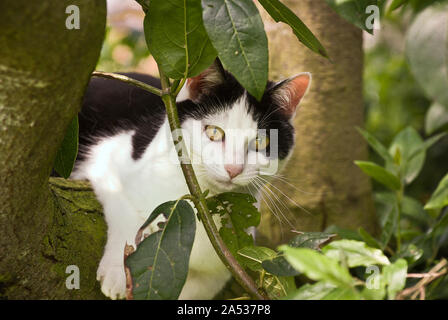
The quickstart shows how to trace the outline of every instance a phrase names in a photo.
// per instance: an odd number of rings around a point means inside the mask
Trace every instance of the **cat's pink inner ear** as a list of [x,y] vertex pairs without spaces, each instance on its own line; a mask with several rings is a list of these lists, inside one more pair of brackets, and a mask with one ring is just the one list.
[[223,78],[220,72],[218,67],[215,63],[205,70],[200,74],[194,77],[187,79],[187,86],[189,90],[189,98],[193,100],[197,99],[200,95],[209,93],[212,88],[222,82]]
[[299,75],[287,82],[284,89],[287,91],[283,93],[287,95],[285,110],[287,114],[292,116],[296,110],[296,109],[302,98],[303,98],[309,87],[311,82],[311,75],[308,73],[304,73]]
[[202,73],[198,75],[198,76],[190,78],[187,79],[187,84],[189,91],[189,98],[193,100],[197,99],[201,93],[203,85],[201,85],[201,80],[205,75],[206,74]]

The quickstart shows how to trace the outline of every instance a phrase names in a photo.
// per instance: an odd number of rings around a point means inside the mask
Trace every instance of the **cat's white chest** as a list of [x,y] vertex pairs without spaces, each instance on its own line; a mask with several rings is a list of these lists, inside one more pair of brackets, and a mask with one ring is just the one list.
[[[103,206],[108,229],[108,238],[104,254],[98,270],[98,279],[102,281],[102,290],[108,297],[124,297],[125,291],[125,279],[123,270],[123,249],[125,243],[134,243],[135,236],[138,230],[153,210],[162,203],[178,199],[189,192],[173,146],[167,120],[157,134],[140,159],[136,160],[132,159],[132,131],[126,132],[101,140],[90,149],[89,156],[77,169],[71,176],[76,179],[89,179],[93,186],[96,194]],[[180,298],[185,299],[210,299],[219,291],[230,276],[214,250],[201,223],[197,221],[195,239],[191,253],[189,274]]]

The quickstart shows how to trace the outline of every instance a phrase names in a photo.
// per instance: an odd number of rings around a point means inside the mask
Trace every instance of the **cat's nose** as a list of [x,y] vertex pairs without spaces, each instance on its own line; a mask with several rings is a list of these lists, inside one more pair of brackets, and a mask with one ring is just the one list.
[[225,170],[227,171],[231,179],[232,179],[238,175],[243,171],[243,165],[227,164],[229,165],[224,165]]

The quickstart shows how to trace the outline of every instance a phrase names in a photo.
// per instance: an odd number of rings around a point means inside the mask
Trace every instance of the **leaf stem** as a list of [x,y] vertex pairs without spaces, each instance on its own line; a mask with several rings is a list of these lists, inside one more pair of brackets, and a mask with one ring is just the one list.
[[172,94],[175,96],[177,96],[184,85],[186,81],[186,78],[183,78],[181,82],[179,83],[175,89],[175,92]]
[[[205,198],[191,164],[189,158],[184,139],[178,134],[181,127],[176,105],[175,100],[175,96],[171,91],[168,77],[159,69],[162,87],[162,99],[165,105],[169,123],[172,134],[173,140],[177,150],[180,150],[178,154],[180,163],[187,185],[192,196],[201,221],[214,248],[220,258],[224,264],[229,270],[240,285],[255,299],[263,300],[268,299],[266,295],[258,290],[256,285],[252,278],[246,273],[224,243],[220,236],[206,203]],[[173,133],[176,132],[176,137]]]
[[400,227],[401,219],[402,203],[404,195],[404,190],[403,183],[405,182],[401,181],[400,189],[396,192],[397,200],[397,216],[398,214],[397,221],[397,235],[396,233],[397,247],[396,252],[400,252],[401,248],[401,225]]
[[124,75],[118,74],[99,71],[94,71],[91,76],[107,78],[110,79],[119,80],[126,83],[131,84],[145,90],[150,92],[159,96],[162,96],[162,92],[161,90],[157,88],[137,80],[128,77]]

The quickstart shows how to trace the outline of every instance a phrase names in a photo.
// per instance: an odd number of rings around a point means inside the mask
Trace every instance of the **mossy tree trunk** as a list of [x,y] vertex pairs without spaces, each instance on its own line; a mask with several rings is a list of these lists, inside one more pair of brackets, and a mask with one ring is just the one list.
[[[326,4],[325,0],[284,0],[284,4],[293,10],[313,32],[323,44],[331,57],[331,62],[315,54],[299,43],[287,25],[275,22],[264,13],[263,17],[269,41],[270,65],[270,78],[280,79],[308,70],[313,76],[311,89],[302,103],[295,119],[296,135],[297,141],[294,153],[283,174],[297,188],[293,188],[290,184],[276,182],[276,186],[304,209],[302,209],[284,197],[281,200],[288,205],[290,220],[295,221],[295,229],[302,231],[320,231],[333,224],[343,227],[356,229],[361,226],[371,231],[375,230],[374,211],[369,180],[352,162],[358,159],[367,159],[367,146],[356,130],[356,126],[362,127],[364,122],[362,87],[363,59],[362,40],[362,32],[341,18]],[[268,213],[265,206],[260,233],[260,241],[271,246],[284,242],[294,234],[289,232],[290,228],[287,224],[282,228],[275,217]]]
[[[23,298],[47,299],[58,298],[102,298],[95,275],[105,240],[105,225],[101,212],[101,208],[87,184],[80,182],[67,182],[61,179],[49,179],[54,158],[69,123],[79,110],[84,91],[98,59],[105,31],[106,0],[37,0],[0,1],[0,298],[18,299]],[[77,265],[80,270],[80,290],[68,290],[64,284],[68,276],[65,272],[68,265]],[[66,25],[66,8],[70,5],[77,5],[80,10],[80,29],[67,30]]]

